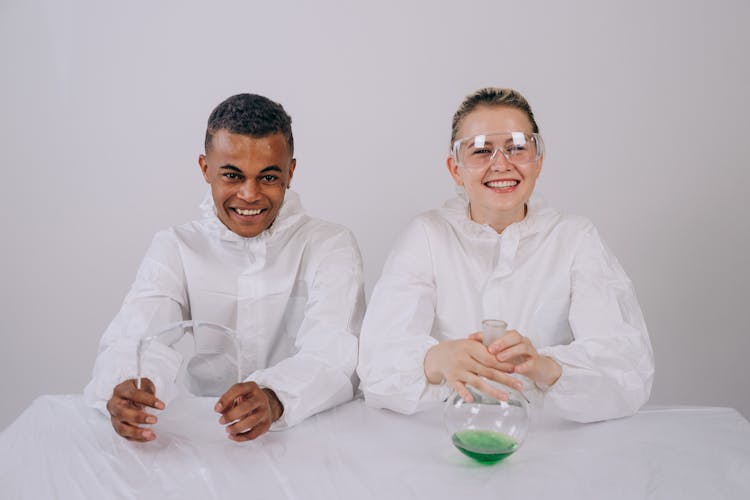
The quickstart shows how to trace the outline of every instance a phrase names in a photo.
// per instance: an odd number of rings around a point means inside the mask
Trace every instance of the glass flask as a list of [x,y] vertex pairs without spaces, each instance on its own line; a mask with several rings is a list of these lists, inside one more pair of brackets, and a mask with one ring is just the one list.
[[167,326],[153,334],[140,339],[137,349],[137,387],[141,389],[141,378],[146,376],[145,369],[150,350],[161,349],[166,346],[180,354],[182,360],[176,378],[179,394],[197,396],[220,396],[234,384],[243,381],[240,341],[239,337],[233,329],[218,324],[205,321],[192,320],[178,322]]
[[474,402],[466,402],[455,392],[449,397],[444,408],[444,423],[456,448],[469,457],[483,463],[496,463],[513,454],[522,444],[526,436],[530,421],[527,402],[521,393],[493,382],[499,388],[510,394],[509,401],[501,401],[482,393],[470,386],[466,386],[473,398]]
[[486,319],[482,321],[482,330],[483,336],[482,340],[485,347],[489,347],[491,344],[505,335],[507,328],[507,324],[505,321],[493,319]]

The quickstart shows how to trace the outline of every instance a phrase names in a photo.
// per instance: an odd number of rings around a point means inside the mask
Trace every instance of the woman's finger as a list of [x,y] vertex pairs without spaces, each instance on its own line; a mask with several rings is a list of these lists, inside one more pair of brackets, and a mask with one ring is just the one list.
[[[472,350],[471,355],[473,363],[478,363],[485,366],[509,373],[512,373],[515,366],[513,363],[499,361],[496,356],[492,354],[482,345],[481,348]],[[475,369],[474,365],[471,365],[470,369]]]
[[458,380],[454,380],[454,381],[448,385],[453,388],[456,392],[465,402],[469,403],[473,402],[473,398],[470,393],[467,389],[464,383]]
[[525,342],[514,345],[501,351],[497,352],[496,357],[498,361],[505,362],[512,362],[512,359],[519,358],[525,361],[527,357],[536,355],[536,352],[530,344]]
[[534,370],[536,363],[536,358],[532,358],[520,364],[515,366],[514,371],[516,373],[522,374],[526,374]]
[[474,375],[472,375],[467,383],[479,391],[493,398],[503,401],[508,401],[509,395],[507,392],[492,385],[484,378]]
[[502,337],[491,344],[488,348],[489,352],[495,354],[504,350],[523,341],[524,337],[520,333],[515,330],[508,330]]

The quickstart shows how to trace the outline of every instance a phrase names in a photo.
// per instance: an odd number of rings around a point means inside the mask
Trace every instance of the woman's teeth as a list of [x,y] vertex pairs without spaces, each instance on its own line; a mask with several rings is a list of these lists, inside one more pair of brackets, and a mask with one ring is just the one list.
[[516,186],[519,182],[516,180],[506,180],[502,181],[491,181],[485,184],[489,187],[492,188],[503,188]]

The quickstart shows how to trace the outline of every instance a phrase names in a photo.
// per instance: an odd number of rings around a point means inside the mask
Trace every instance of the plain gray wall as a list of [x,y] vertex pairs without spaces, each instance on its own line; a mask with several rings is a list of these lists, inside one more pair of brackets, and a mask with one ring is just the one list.
[[193,219],[206,188],[197,167],[207,116],[217,103],[236,92],[258,92],[281,102],[293,117],[298,166],[293,184],[311,214],[350,226],[358,238],[365,261],[368,294],[396,235],[415,214],[441,204],[454,190],[444,166],[452,113],[466,94],[487,85],[516,87],[531,101],[549,151],[537,190],[558,208],[591,217],[634,281],[650,331],[658,368],[651,403],[732,406],[750,416],[747,362],[750,346],[745,308],[750,300],[748,197],[750,41],[750,3],[746,1],[410,2],[208,2],[202,7],[186,2],[0,1],[0,136],[3,163],[0,202],[2,216],[1,279],[0,429],[6,426],[39,394],[80,392],[90,377],[99,337],[119,307],[154,232]]

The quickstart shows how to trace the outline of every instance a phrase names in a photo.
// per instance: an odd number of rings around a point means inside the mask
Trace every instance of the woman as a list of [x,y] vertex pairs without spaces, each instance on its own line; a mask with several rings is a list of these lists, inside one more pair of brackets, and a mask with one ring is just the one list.
[[[630,280],[588,219],[560,213],[532,196],[543,163],[543,143],[530,106],[521,94],[511,89],[485,88],[467,97],[454,115],[447,170],[466,195],[447,201],[442,208],[422,214],[410,223],[388,258],[372,296],[362,328],[358,371],[367,404],[409,414],[443,400],[452,389],[471,401],[466,384],[503,400],[509,395],[485,380],[490,379],[522,391],[563,417],[584,423],[634,414],[649,397],[653,376],[653,356],[647,330]],[[481,341],[480,325],[483,319],[500,319],[508,322],[508,332],[486,348]]]

